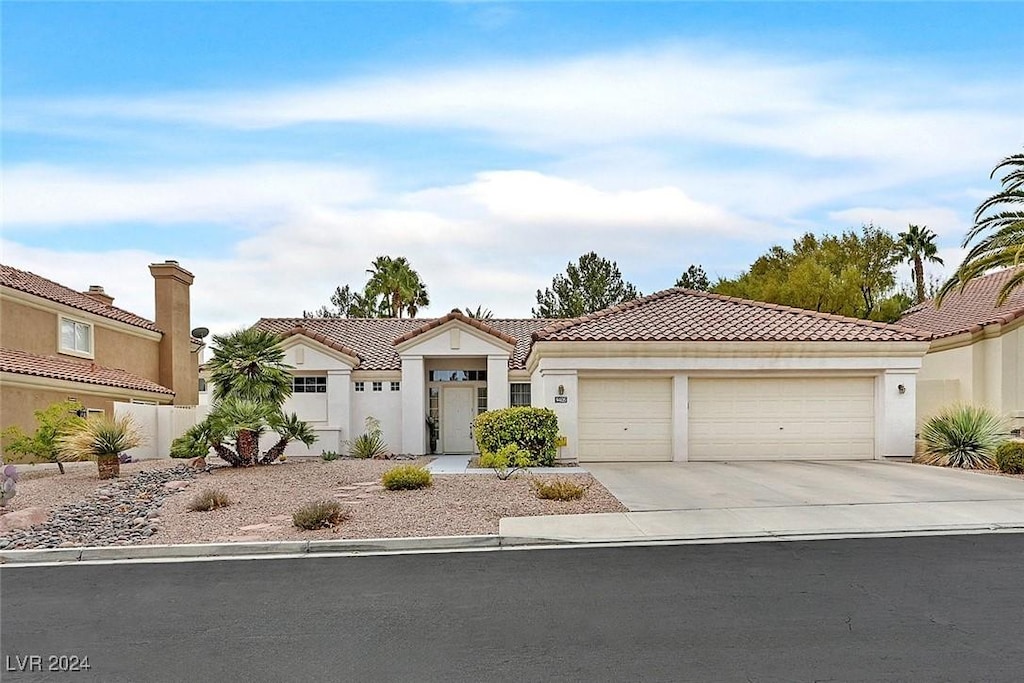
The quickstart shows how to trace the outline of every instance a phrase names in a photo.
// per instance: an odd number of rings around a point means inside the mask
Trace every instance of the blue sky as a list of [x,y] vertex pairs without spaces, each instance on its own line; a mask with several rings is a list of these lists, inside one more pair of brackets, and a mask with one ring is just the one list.
[[954,266],[975,205],[997,187],[987,176],[995,162],[1024,145],[1024,84],[1019,77],[1021,6],[1015,3],[209,3],[13,3],[3,5],[3,261],[75,287],[101,284],[126,308],[151,315],[152,297],[146,263],[173,257],[195,273],[193,321],[221,331],[266,316],[298,315],[325,302],[336,284],[363,283],[368,262],[377,254],[406,255],[428,283],[433,302],[426,315],[482,304],[501,316],[529,316],[535,291],[589,249],[617,261],[625,277],[646,293],[669,286],[690,263],[701,263],[712,276],[733,276],[773,244],[785,244],[804,231],[837,232],[871,222],[896,232],[912,221],[935,229],[947,263]]

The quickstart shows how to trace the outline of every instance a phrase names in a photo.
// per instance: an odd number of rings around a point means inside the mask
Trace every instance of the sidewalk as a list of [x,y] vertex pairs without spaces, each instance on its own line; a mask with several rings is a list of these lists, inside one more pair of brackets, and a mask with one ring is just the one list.
[[660,540],[690,540],[772,538],[798,536],[849,536],[903,533],[1017,530],[1024,532],[1024,500],[974,501],[853,504],[706,509],[504,518],[500,520],[499,535],[512,537],[572,543],[605,542],[636,542]]

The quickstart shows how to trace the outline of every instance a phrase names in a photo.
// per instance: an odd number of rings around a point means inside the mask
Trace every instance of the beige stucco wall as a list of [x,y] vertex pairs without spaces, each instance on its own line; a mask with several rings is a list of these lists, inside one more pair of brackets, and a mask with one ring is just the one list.
[[938,340],[932,344],[935,349],[925,356],[918,379],[918,397],[917,420],[919,424],[949,404],[960,401],[986,405],[1008,417],[1013,428],[1024,427],[1024,325],[1018,324],[1009,329],[998,328],[961,339]]
[[18,349],[37,354],[55,354],[58,342],[57,331],[56,312],[37,309],[4,297],[0,301],[0,347]]
[[[107,416],[113,416],[113,399],[76,391],[65,391],[41,388],[15,387],[5,384],[0,392],[0,429],[5,429],[15,424],[30,435],[37,428],[34,412],[55,403],[74,397],[86,408],[103,410]],[[4,452],[4,462],[27,462],[31,460],[11,455]]]

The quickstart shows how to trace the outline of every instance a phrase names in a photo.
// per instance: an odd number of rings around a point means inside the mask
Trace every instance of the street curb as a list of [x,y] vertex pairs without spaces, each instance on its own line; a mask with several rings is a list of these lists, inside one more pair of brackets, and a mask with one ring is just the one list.
[[46,563],[73,563],[83,561],[148,560],[274,556],[286,555],[293,556],[348,553],[353,554],[372,554],[396,552],[477,550],[536,545],[570,545],[574,542],[536,538],[490,535],[452,536],[294,541],[240,542],[196,544],[117,546],[16,550],[0,550],[0,564],[15,565]]

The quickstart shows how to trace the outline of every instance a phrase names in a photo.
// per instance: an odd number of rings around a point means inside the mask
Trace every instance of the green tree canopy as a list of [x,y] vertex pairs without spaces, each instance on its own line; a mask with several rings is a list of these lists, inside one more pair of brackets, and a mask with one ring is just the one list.
[[415,318],[420,309],[429,305],[429,295],[426,285],[405,257],[378,256],[371,264],[371,268],[366,271],[369,278],[361,291],[356,291],[349,285],[337,287],[330,298],[330,306],[322,306],[314,311],[303,311],[303,317],[308,318],[397,318],[406,317]]
[[942,259],[937,256],[936,234],[925,226],[919,226],[911,224],[905,232],[901,232],[898,236],[901,258],[912,265],[912,279],[915,285],[916,304],[925,300],[925,285],[924,262],[943,264]]
[[474,319],[485,320],[494,318],[491,310],[478,305],[475,310],[469,307],[463,308],[465,315],[469,318]]
[[906,302],[904,297],[896,292],[895,270],[901,261],[900,249],[895,238],[890,233],[869,224],[859,232],[852,231],[820,237],[807,233],[795,241],[791,249],[775,246],[753,263],[750,269],[735,279],[722,279],[710,290],[721,294],[797,307],[822,312],[876,320],[892,321],[898,318]]
[[709,279],[705,271],[701,265],[690,265],[687,269],[676,281],[675,286],[698,291],[708,291],[711,286]]
[[85,422],[82,404],[69,400],[54,403],[43,409],[33,412],[38,427],[31,435],[27,434],[18,426],[14,425],[4,430],[2,434],[4,452],[34,457],[57,464],[61,475],[65,472],[61,458],[60,445],[61,439],[82,426]]
[[[1001,181],[1002,190],[994,194],[981,203],[975,213],[975,224],[964,239],[962,246],[967,247],[974,243],[955,273],[941,288],[937,297],[938,304],[953,289],[963,290],[969,282],[991,270],[1018,266],[1024,264],[1024,153],[1018,153],[1005,158],[996,165],[989,177],[994,178],[999,171],[1004,171]],[[996,305],[1003,305],[1014,290],[1024,285],[1024,267],[1009,278],[997,294]]]
[[231,397],[267,403],[278,407],[292,394],[291,367],[284,363],[284,351],[280,348],[278,335],[251,327],[225,335],[214,335],[213,340],[213,355],[207,364],[214,387],[214,399],[218,401]]
[[616,263],[600,257],[593,251],[581,256],[576,264],[568,263],[565,275],[559,274],[554,276],[551,287],[536,293],[537,307],[531,312],[537,318],[572,318],[594,312],[622,302],[638,298],[640,294],[633,284],[624,281]]

